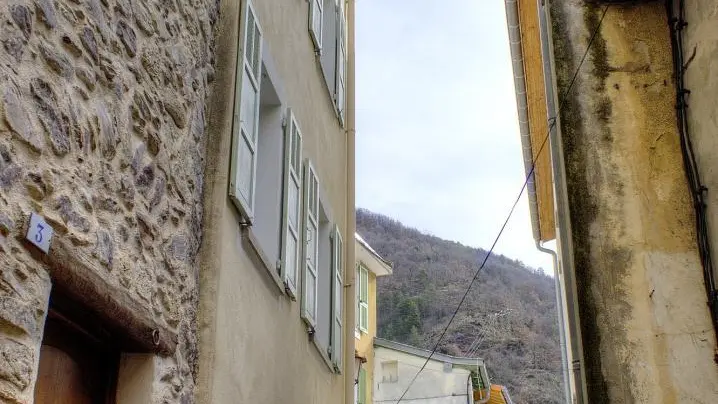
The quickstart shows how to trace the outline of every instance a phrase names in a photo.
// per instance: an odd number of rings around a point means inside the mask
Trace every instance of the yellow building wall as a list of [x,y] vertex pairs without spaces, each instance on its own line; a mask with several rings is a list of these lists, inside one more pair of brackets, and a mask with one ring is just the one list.
[[368,294],[369,312],[368,333],[360,332],[360,338],[356,340],[356,348],[358,355],[367,359],[367,362],[362,365],[362,369],[366,371],[366,390],[367,403],[373,403],[373,394],[374,377],[373,373],[374,367],[374,355],[373,340],[377,333],[377,312],[376,308],[377,294],[377,276],[369,270]]

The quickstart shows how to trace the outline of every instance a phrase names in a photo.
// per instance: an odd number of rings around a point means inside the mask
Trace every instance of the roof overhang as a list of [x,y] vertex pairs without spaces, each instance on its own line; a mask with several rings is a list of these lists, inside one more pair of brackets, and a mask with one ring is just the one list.
[[355,233],[355,257],[357,261],[361,263],[371,272],[378,276],[382,276],[391,275],[393,271],[392,264],[380,256],[358,233]]
[[550,149],[547,139],[549,132],[543,54],[539,16],[539,3],[535,0],[505,0],[513,71],[521,140],[524,151],[524,163],[527,177],[529,174],[528,192],[534,238],[538,241],[548,241],[556,238],[555,229],[553,183]]

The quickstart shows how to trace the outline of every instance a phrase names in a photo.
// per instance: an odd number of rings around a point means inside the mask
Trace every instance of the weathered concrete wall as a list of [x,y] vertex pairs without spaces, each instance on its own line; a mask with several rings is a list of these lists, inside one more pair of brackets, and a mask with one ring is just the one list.
[[[235,80],[241,1],[221,2],[221,17],[218,29],[218,50],[216,87],[230,90],[214,92],[209,111],[205,204],[205,230],[202,247],[200,334],[201,350],[197,403],[297,403],[334,404],[344,402],[345,377],[353,379],[354,375],[336,374],[330,370],[309,338],[306,326],[300,318],[300,299],[292,301],[259,261],[240,225],[241,217],[228,196]],[[284,103],[294,111],[303,133],[303,156],[312,160],[328,203],[348,250],[354,237],[345,231],[347,215],[353,213],[353,207],[347,204],[347,137],[336,116],[307,28],[308,1],[252,1],[264,34],[264,53],[271,56],[283,89]],[[353,308],[354,296],[345,295],[345,308]]]
[[80,258],[110,284],[123,289],[160,323],[178,334],[178,350],[172,355],[155,360],[153,395],[144,402],[185,402],[192,394],[197,353],[196,333],[197,279],[196,253],[201,238],[205,111],[205,101],[213,75],[214,23],[218,17],[217,0],[12,0],[0,2],[0,256],[0,402],[30,403],[51,282],[47,269],[30,255],[31,248],[19,242],[30,211],[41,213]]
[[692,141],[701,180],[708,190],[704,195],[707,206],[709,237],[711,241],[711,252],[714,264],[714,276],[718,277],[718,268],[715,263],[718,258],[718,163],[715,157],[718,146],[718,112],[715,105],[718,88],[718,23],[718,1],[714,0],[685,1],[685,19],[688,24],[683,31],[683,46],[685,65],[684,85],[692,92],[687,98],[688,107],[687,111],[689,134]]
[[[561,113],[561,128],[564,142],[575,261],[589,398],[589,402],[634,403],[718,402],[718,392],[713,388],[718,382],[718,368],[714,362],[715,336],[707,307],[694,227],[694,214],[684,173],[677,131],[670,40],[664,2],[657,1],[611,6],[573,89],[565,101]],[[586,48],[589,37],[598,25],[604,7],[577,0],[562,0],[552,4],[553,31],[559,93],[563,95]]]

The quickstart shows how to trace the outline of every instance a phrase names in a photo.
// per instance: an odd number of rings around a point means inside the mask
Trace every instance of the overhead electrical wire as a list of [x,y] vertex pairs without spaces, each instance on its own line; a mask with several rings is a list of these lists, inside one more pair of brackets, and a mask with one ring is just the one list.
[[[546,134],[531,164],[531,168],[527,174],[519,193],[490,248],[476,272],[448,322],[433,347],[430,354],[426,359],[418,372],[414,376],[395,404],[400,404],[419,375],[425,368],[432,357],[435,353],[453,321],[461,308],[478,276],[481,272],[504,231],[529,182],[533,175],[535,170],[537,160],[546,145],[552,131],[556,124],[556,117],[552,117]],[[557,112],[559,115],[565,102],[575,83],[579,73],[588,55],[592,45],[600,30],[601,26],[610,6],[610,4],[604,8],[598,23],[589,40],[585,51],[574,73],[570,82],[559,103]]]

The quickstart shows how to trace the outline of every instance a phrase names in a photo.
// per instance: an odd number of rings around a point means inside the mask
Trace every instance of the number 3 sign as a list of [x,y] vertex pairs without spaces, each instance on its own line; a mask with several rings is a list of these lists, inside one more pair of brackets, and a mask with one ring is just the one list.
[[43,217],[35,213],[31,213],[29,226],[26,239],[36,246],[41,250],[47,254],[50,247],[50,242],[53,235],[53,229],[50,225],[46,223]]

